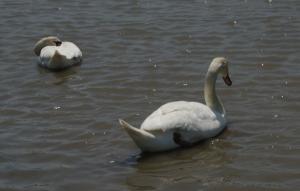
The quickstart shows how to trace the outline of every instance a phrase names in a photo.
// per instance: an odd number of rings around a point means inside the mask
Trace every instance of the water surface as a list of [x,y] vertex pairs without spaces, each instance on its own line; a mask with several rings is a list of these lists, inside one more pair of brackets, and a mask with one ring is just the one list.
[[[142,0],[122,1],[90,1],[76,0],[63,2],[55,0],[28,1],[22,0],[17,1],[1,0],[0,5],[0,74],[0,191],[25,191],[142,190],[294,190],[300,187],[300,132],[299,128],[300,60],[300,2],[295,0],[279,1],[262,1],[232,0],[228,1],[202,0],[181,1],[177,0],[155,1]],[[203,101],[203,90],[204,76],[211,59],[217,56],[226,56],[230,61],[230,69],[233,85],[227,88],[220,79],[217,84],[218,93],[224,102],[229,118],[228,129],[220,136],[191,148],[154,155],[142,154],[123,130],[119,128],[117,118],[123,118],[137,127],[153,111],[164,103],[177,100]],[[38,39],[47,35],[56,35],[63,39],[72,41],[79,45],[84,55],[84,61],[82,65],[73,69],[55,73],[37,67],[33,46]]]

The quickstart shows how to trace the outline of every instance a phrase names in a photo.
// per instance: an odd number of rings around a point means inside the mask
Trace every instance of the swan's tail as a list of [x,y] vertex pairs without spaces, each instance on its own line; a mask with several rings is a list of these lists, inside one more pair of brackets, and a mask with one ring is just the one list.
[[152,134],[144,130],[136,128],[124,121],[125,120],[119,119],[119,122],[121,126],[125,129],[128,134],[133,140],[135,143],[141,150],[145,151],[149,150],[147,148],[151,147],[152,145],[153,140],[155,140],[155,136]]
[[49,68],[54,69],[62,69],[66,67],[66,64],[67,60],[65,56],[60,53],[58,52],[60,51],[55,50],[55,51],[51,59],[51,66],[49,66]]

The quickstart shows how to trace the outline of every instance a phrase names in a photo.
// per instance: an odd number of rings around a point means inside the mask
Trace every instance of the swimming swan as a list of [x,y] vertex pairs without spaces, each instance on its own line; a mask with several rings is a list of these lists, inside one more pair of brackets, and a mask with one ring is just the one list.
[[213,137],[219,134],[226,126],[226,115],[225,110],[221,101],[216,94],[215,87],[216,80],[219,73],[223,76],[224,81],[229,87],[232,83],[228,71],[228,61],[222,57],[218,57],[213,59],[208,69],[205,80],[204,94],[206,105],[200,103],[194,102],[180,101],[170,102],[163,105],[146,118],[139,129],[134,127],[123,120],[119,118],[119,122],[136,144],[142,151],[151,152],[164,151],[184,146],[188,146],[205,139]]
[[80,50],[74,43],[70,42],[63,42],[57,37],[51,36],[40,39],[35,45],[34,50],[34,51],[37,56],[39,56],[39,64],[40,66],[55,70],[67,68],[81,63],[82,59],[82,53]]

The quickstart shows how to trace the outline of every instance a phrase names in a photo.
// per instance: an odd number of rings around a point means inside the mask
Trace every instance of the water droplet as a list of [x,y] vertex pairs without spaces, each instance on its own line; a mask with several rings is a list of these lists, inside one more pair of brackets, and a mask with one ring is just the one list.
[[261,64],[262,67],[264,67],[264,64]]
[[237,23],[236,19],[235,21],[234,19],[233,24],[236,25]]
[[54,106],[54,109],[57,110],[61,108],[60,106]]
[[276,114],[275,113],[274,118],[278,118],[278,114]]

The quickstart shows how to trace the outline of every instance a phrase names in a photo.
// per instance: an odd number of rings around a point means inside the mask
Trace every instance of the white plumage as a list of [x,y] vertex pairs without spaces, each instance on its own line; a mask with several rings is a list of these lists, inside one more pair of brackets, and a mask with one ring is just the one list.
[[51,69],[62,69],[70,67],[81,63],[82,59],[82,53],[80,50],[74,43],[70,42],[62,42],[56,37],[48,37],[41,39],[35,46],[35,52],[39,57],[39,64],[44,67]]
[[222,58],[215,58],[210,65],[206,78],[204,94],[205,94],[206,105],[196,102],[178,101],[167,103],[163,105],[146,118],[139,129],[134,127],[120,119],[119,121],[121,125],[127,132],[136,144],[141,150],[150,152],[170,150],[182,146],[187,146],[202,140],[218,135],[226,126],[226,114],[222,104],[215,93],[215,83],[218,73],[222,74],[226,84],[231,85],[230,79],[228,75],[228,63],[226,59]]

